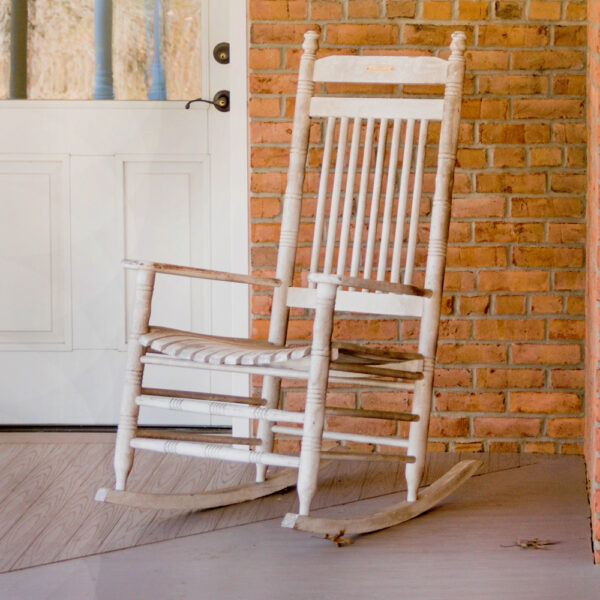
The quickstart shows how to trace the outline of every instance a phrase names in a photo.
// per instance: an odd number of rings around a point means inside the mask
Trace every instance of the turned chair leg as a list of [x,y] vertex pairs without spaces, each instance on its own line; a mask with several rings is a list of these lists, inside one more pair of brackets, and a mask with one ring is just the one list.
[[138,343],[139,336],[148,331],[148,327],[155,276],[154,271],[139,270],[137,275],[134,307],[130,334],[128,340],[128,350],[125,383],[121,403],[120,415],[117,433],[114,461],[115,477],[115,490],[125,490],[126,481],[133,464],[134,450],[130,447],[130,443],[136,432],[139,410],[135,400],[140,395],[143,375],[143,365],[140,361],[146,350]]
[[[279,399],[281,380],[278,378],[267,376],[263,382],[262,396],[266,401],[266,407],[271,408],[277,408]],[[257,435],[261,442],[261,446],[257,448],[257,452],[272,452],[273,448],[274,438],[272,430],[272,422],[264,420],[259,421]],[[265,481],[267,469],[267,465],[256,464],[256,482],[261,483]]]
[[412,502],[416,501],[418,490],[424,471],[426,456],[429,419],[432,397],[433,375],[433,361],[424,358],[423,372],[425,377],[417,383],[413,397],[413,413],[419,415],[419,420],[410,423],[408,455],[415,457],[415,462],[406,464],[405,475],[407,486],[407,501]]
[[320,459],[320,455],[325,414],[325,406],[329,372],[331,339],[333,324],[333,311],[337,286],[323,283],[318,285],[315,318],[313,328],[313,340],[311,348],[310,362],[302,440],[297,487],[299,502],[299,515],[308,515],[312,499],[316,491]]

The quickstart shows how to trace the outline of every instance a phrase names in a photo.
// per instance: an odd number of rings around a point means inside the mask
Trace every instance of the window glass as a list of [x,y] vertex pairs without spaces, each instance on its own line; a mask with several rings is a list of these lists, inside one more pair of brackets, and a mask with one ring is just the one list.
[[[109,48],[112,59],[112,96],[118,100],[174,99],[190,99],[201,95],[201,56],[200,49],[201,21],[200,0],[80,0],[18,0],[26,5],[26,20],[16,20],[11,28],[11,9],[15,4],[9,0],[0,0],[0,98],[23,97],[10,92],[19,81],[28,99],[82,99],[107,98],[96,94],[95,19],[99,19],[98,4],[112,9],[112,46],[110,42],[111,32],[101,27],[101,41]],[[26,44],[18,42],[19,34],[26,34]],[[18,23],[26,22],[26,32],[19,31]],[[15,71],[16,80],[11,83],[11,70]],[[110,72],[103,81],[110,86]],[[26,69],[18,67],[26,64]]]

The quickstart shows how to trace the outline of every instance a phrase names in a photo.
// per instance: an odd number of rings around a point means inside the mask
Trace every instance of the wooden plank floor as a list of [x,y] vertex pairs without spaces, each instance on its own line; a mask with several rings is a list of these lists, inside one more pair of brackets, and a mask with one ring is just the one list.
[[[518,457],[493,458],[488,461],[496,471],[472,478],[434,510],[401,525],[367,535],[354,537],[354,545],[339,548],[318,536],[280,528],[279,518],[218,529],[204,533],[0,574],[0,600],[137,600],[226,599],[263,600],[267,598],[293,600],[320,599],[431,600],[435,599],[488,600],[599,600],[600,568],[592,565],[589,516],[583,458],[566,456],[513,468],[521,462]],[[390,494],[317,511],[319,515],[348,510],[370,512],[402,499],[402,494]],[[536,538],[556,542],[545,550],[523,550],[515,541]],[[384,482],[374,470],[361,476]],[[250,502],[254,517],[262,513]]]
[[[0,442],[0,572],[4,572],[232,527],[278,517],[295,508],[296,496],[294,491],[274,495],[250,503],[200,512],[138,510],[98,503],[93,500],[97,488],[112,486],[112,462],[113,436],[106,434],[1,434]],[[160,492],[187,492],[224,487],[251,480],[254,468],[240,465],[142,452],[138,452],[130,480],[130,489]],[[372,463],[357,464],[341,461],[330,463],[321,471],[319,491],[314,502],[315,509],[350,503],[405,490],[402,467]],[[549,459],[538,455],[476,454],[485,463],[479,474],[511,469]],[[458,454],[431,454],[426,468],[425,485],[435,480],[461,458]]]

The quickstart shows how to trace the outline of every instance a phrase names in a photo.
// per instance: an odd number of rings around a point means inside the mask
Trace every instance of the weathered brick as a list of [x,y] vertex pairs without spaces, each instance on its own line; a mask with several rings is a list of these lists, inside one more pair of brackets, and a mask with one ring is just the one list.
[[525,314],[525,297],[516,295],[498,295],[496,298],[496,314]]
[[429,425],[429,436],[434,437],[463,437],[469,435],[469,419],[462,417],[446,417],[432,416]]
[[549,288],[549,274],[545,271],[523,271],[511,270],[509,271],[482,271],[479,275],[479,290],[486,291],[535,292],[547,291]]
[[398,26],[394,24],[355,24],[345,23],[343,24],[328,25],[326,40],[328,44],[361,45],[378,45],[395,44],[398,40]]
[[532,388],[544,386],[544,372],[540,369],[511,369],[489,368],[477,368],[477,387],[501,389],[506,388]]
[[471,21],[476,20],[484,20],[488,18],[489,10],[489,2],[480,0],[459,0],[458,5],[458,18],[462,20],[467,20]]
[[509,410],[512,412],[531,413],[558,414],[561,413],[579,413],[582,409],[582,405],[581,400],[577,394],[571,393],[545,392],[510,392]]
[[513,103],[513,117],[516,119],[552,119],[577,118],[583,117],[584,111],[584,100],[579,98],[575,99],[562,99],[558,98],[546,99],[525,99],[516,98]]
[[422,12],[423,19],[432,20],[446,20],[451,17],[452,9],[451,3],[447,0],[426,0],[422,3],[423,7]]
[[571,388],[576,389],[583,388],[584,382],[584,378],[585,372],[581,369],[553,369],[551,372],[551,383],[553,388]]
[[585,323],[583,320],[563,319],[554,319],[549,321],[549,339],[561,340],[570,339],[580,340],[584,338],[585,330]]
[[411,18],[415,16],[416,8],[416,0],[386,0],[386,16],[389,18]]
[[534,437],[540,433],[542,422],[540,418],[524,418],[478,417],[473,419],[473,428],[475,436],[498,437]]
[[531,319],[524,320],[518,319],[481,319],[474,322],[474,338],[478,340],[539,340],[544,339],[545,333],[545,321],[538,319],[537,320]]
[[541,198],[516,198],[511,200],[511,214],[515,217],[582,217],[583,209],[582,201],[580,197],[559,197]]
[[479,29],[478,46],[525,47],[547,46],[550,38],[548,27],[544,26],[514,25],[480,25]]
[[306,0],[250,0],[249,5],[249,15],[251,20],[302,20],[306,18],[307,14],[307,4]]
[[435,408],[439,411],[467,411],[490,412],[500,412],[504,411],[505,405],[505,397],[503,393],[497,392],[475,392],[467,393],[445,392],[437,392],[435,396]]
[[342,3],[338,0],[313,0],[311,3],[311,20],[339,20],[342,15]]
[[580,438],[583,434],[583,428],[584,422],[583,418],[578,418],[567,417],[563,418],[548,418],[547,432],[548,436],[556,438]]
[[575,344],[512,344],[511,349],[512,361],[516,364],[553,364],[560,365],[575,364],[581,361],[581,349],[579,345]]
[[377,0],[354,0],[348,3],[348,18],[377,18],[379,15],[379,6]]
[[584,252],[582,248],[563,247],[558,248],[550,247],[515,247],[513,250],[513,265],[525,267],[533,266],[562,267],[575,267],[584,265]]
[[561,16],[561,2],[557,0],[532,0],[529,9],[529,18],[532,20],[559,20]]

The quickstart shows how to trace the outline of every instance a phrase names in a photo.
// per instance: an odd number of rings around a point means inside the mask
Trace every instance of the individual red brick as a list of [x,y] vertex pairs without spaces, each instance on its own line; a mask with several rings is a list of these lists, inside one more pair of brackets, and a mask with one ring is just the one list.
[[416,8],[416,0],[387,0],[385,4],[386,12],[386,16],[389,18],[411,18],[415,16]]
[[545,291],[549,290],[549,274],[545,271],[532,271],[534,270],[522,271],[513,270],[509,271],[483,271],[479,273],[479,289],[482,291],[508,291],[512,292]]
[[493,363],[504,362],[506,359],[506,347],[502,344],[448,344],[442,343],[438,345],[437,360],[440,364],[457,363],[461,363],[465,364],[474,363]]
[[558,248],[550,247],[515,247],[513,250],[513,263],[517,266],[577,267],[584,265],[584,252],[582,248],[578,248],[562,247]]
[[553,141],[560,143],[585,143],[587,138],[587,132],[585,123],[575,122],[556,122],[552,124]]
[[423,9],[422,10],[422,15],[423,19],[432,20],[446,20],[450,19],[452,11],[452,4],[447,0],[426,0],[422,2]]
[[446,271],[444,278],[444,292],[457,291],[469,291],[473,290],[475,286],[474,279],[474,275],[472,272],[458,271]]
[[485,144],[512,144],[525,143],[529,144],[538,143],[548,143],[550,140],[550,129],[548,125],[536,123],[527,124],[481,123],[479,126],[479,134],[481,142]]
[[554,198],[516,198],[511,201],[511,213],[513,217],[582,217],[583,209],[581,198],[577,197],[556,197]]
[[530,149],[529,157],[530,157],[530,166],[558,166],[562,164],[562,149],[559,147],[534,147]]
[[496,298],[496,314],[525,314],[525,296],[509,295],[498,295]]
[[489,2],[480,0],[459,0],[458,7],[458,19],[465,20],[471,21],[476,20],[484,20],[488,18],[489,10]]
[[524,148],[514,147],[498,147],[493,149],[493,165],[498,168],[509,167],[521,167],[525,165],[525,152]]
[[572,21],[585,20],[587,16],[586,2],[572,1],[574,2],[568,2],[567,6],[566,15],[566,20]]
[[457,155],[457,167],[471,169],[483,168],[486,163],[485,151],[482,149],[468,149],[459,149]]
[[506,266],[508,262],[507,259],[507,249],[502,247],[484,246],[480,247],[476,246],[468,247],[461,246],[457,247],[448,247],[447,264],[450,267],[475,267]]
[[585,43],[587,38],[586,33],[587,35],[586,27],[582,25],[577,25],[573,26],[569,25],[556,25],[554,31],[554,46],[577,46],[582,47]]
[[452,32],[459,30],[463,30],[467,36],[467,45],[471,44],[473,37],[473,30],[472,26],[449,26],[418,24],[412,24],[408,23],[404,25],[402,44],[430,46],[448,46],[450,42]]
[[251,48],[248,55],[249,67],[251,69],[261,70],[276,69],[281,66],[281,51],[277,48]]
[[583,320],[563,319],[554,319],[549,321],[549,339],[554,339],[558,340],[565,339],[578,339],[580,340],[584,338],[585,330],[585,323]]
[[471,370],[462,368],[452,369],[438,368],[435,369],[434,376],[434,388],[447,387],[471,387],[473,380]]
[[473,427],[475,436],[498,437],[533,437],[540,434],[542,421],[538,418],[515,418],[487,417],[479,417],[473,419]]
[[558,271],[554,273],[554,289],[558,291],[565,290],[565,291],[576,290],[583,290],[585,287],[585,273],[580,270],[578,271]]
[[585,299],[582,297],[571,296],[567,298],[567,313],[574,315],[585,315]]
[[501,94],[520,95],[542,94],[547,92],[549,84],[547,76],[535,74],[523,75],[501,75],[497,74],[491,75],[479,75],[479,92],[485,94]]
[[558,313],[562,312],[563,306],[563,299],[561,296],[551,295],[536,295],[531,298],[531,310],[532,314],[537,314]]
[[583,455],[584,451],[583,444],[575,443],[562,443],[560,446],[560,454],[567,455]]
[[516,0],[496,0],[494,4],[495,16],[499,19],[520,19],[523,15],[523,10],[524,6],[522,1]]
[[469,419],[462,417],[446,417],[432,416],[429,425],[429,436],[434,437],[466,437],[469,433]]
[[549,41],[549,31],[547,27],[543,26],[503,25],[479,25],[478,46],[526,47],[548,46]]
[[555,454],[555,447],[553,442],[525,442],[524,449],[526,453],[551,454]]
[[398,40],[398,26],[394,24],[346,24],[332,24],[327,26],[327,35],[326,40],[328,44],[361,45],[377,45],[396,44]]
[[575,344],[512,344],[511,349],[512,361],[516,364],[544,364],[548,365],[552,364],[561,365],[575,364],[581,361],[581,349],[579,345]]
[[561,17],[561,2],[557,0],[531,0],[529,11],[529,18],[532,20],[559,20]]
[[307,4],[306,0],[250,0],[249,5],[249,15],[251,20],[302,20],[306,18],[307,14]]
[[572,167],[581,167],[585,166],[586,162],[586,152],[584,147],[579,147],[571,146],[567,148],[567,166]]
[[477,217],[501,217],[505,215],[506,206],[506,202],[505,198],[501,196],[483,197],[474,197],[470,196],[465,198],[458,197],[453,199],[452,206],[452,215],[453,219]]
[[579,96],[585,94],[586,84],[586,79],[585,75],[573,75],[555,75],[553,82],[553,93],[557,95],[574,95]]
[[377,18],[379,15],[379,6],[376,0],[354,0],[348,3],[348,16],[351,18]]
[[[482,70],[486,71],[491,70],[504,70],[508,69],[509,61],[509,53],[499,50],[488,50],[470,49],[465,52],[466,64],[466,68],[470,71]],[[464,4],[471,4],[471,0],[467,0]],[[487,1],[480,4],[486,4],[487,7]],[[460,12],[460,3],[459,10]]]
[[248,107],[248,113],[250,117],[276,117],[280,115],[280,102],[278,98],[253,97],[249,100]]
[[478,340],[540,340],[545,338],[545,322],[542,320],[526,319],[528,320],[512,319],[481,319],[474,322],[474,338]]
[[577,394],[571,393],[545,392],[529,392],[511,392],[510,397],[509,409],[511,412],[552,414],[561,413],[579,413],[582,409],[582,404],[580,399]]
[[513,117],[516,119],[554,119],[577,118],[583,117],[584,111],[584,100],[579,98],[575,99],[563,99],[559,98],[543,99],[520,99],[518,98],[513,101]]
[[488,314],[490,307],[490,296],[460,296],[460,314],[466,315],[473,314]]
[[551,371],[551,383],[553,388],[566,388],[579,389],[584,386],[584,371],[580,369],[555,369]]
[[481,173],[476,176],[476,188],[477,192],[490,193],[496,192],[515,193],[542,193],[546,191],[546,177],[544,173],[527,172],[523,173],[489,172],[491,173]]
[[544,372],[540,369],[510,369],[488,368],[479,368],[477,371],[477,387],[502,389],[509,388],[532,388],[544,386]]
[[[251,25],[250,32],[250,42],[256,44],[271,43],[298,44],[302,43],[304,33],[312,28],[307,24],[269,23],[264,23],[256,22]],[[280,0],[272,0],[278,3]]]
[[557,192],[575,193],[580,192],[585,192],[586,186],[586,175],[582,173],[551,173],[551,179],[550,177],[552,191]]
[[340,20],[342,15],[342,3],[338,0],[312,0],[311,5],[311,20]]
[[548,418],[547,431],[548,436],[556,438],[580,438],[583,434],[583,428],[584,422],[583,418],[563,418]]
[[464,393],[448,392],[437,392],[435,396],[435,408],[439,411],[459,411],[500,412],[504,411],[505,405],[505,397],[503,393],[493,393],[489,392],[485,393],[479,392]]
[[447,446],[445,443],[441,442],[432,442],[428,441],[427,446],[427,452],[446,452],[447,450]]
[[250,73],[249,78],[249,89],[251,94],[280,94],[295,93],[297,85],[297,75],[289,73]]
[[475,222],[474,238],[476,242],[519,242],[524,243],[539,242],[543,241],[544,235],[544,227],[542,223],[522,223],[500,222],[495,221],[493,222]]
[[535,70],[580,69],[585,66],[585,54],[580,50],[567,50],[550,49],[546,50],[516,50],[512,52],[513,64],[513,68],[521,70]]

